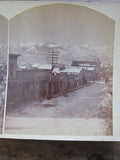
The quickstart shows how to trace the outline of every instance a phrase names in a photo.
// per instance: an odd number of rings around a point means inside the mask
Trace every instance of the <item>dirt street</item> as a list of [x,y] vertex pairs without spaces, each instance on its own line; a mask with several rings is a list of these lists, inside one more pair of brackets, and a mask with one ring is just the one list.
[[[65,134],[69,134],[86,135],[111,135],[112,133],[112,96],[109,92],[109,87],[108,89],[107,85],[102,82],[97,82],[87,87],[86,87],[56,98],[52,98],[51,100],[45,100],[41,102],[39,100],[34,102],[26,103],[23,104],[19,106],[16,106],[12,111],[8,112],[7,111],[6,126],[6,133],[11,133],[32,134],[58,134],[62,133],[64,127],[64,130]],[[70,128],[70,122],[73,126],[73,129]],[[76,121],[77,119],[77,123],[75,123]],[[54,126],[54,130],[53,128],[52,126]]]

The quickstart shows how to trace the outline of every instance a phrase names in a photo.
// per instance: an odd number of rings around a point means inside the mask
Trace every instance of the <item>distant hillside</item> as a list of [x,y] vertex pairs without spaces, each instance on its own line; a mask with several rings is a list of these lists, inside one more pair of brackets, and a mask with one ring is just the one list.
[[61,46],[56,44],[48,43],[39,44],[33,43],[21,43],[20,45],[16,47],[13,43],[11,46],[10,52],[15,53],[17,53],[21,55],[18,60],[18,64],[25,64],[23,65],[30,63],[28,64],[39,63],[47,63],[47,53],[53,50],[56,52],[58,52],[59,58],[59,63],[63,63],[69,65],[71,64],[73,60],[95,60],[99,59],[102,63],[107,64],[112,64],[113,58],[113,47],[111,46],[107,46],[91,47],[88,45],[81,45],[65,46]]

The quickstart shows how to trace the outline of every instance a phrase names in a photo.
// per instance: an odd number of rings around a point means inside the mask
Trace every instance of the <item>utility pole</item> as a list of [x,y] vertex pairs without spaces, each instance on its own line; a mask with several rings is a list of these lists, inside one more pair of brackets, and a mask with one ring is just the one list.
[[49,90],[48,99],[51,99],[52,97],[52,89],[53,85],[54,77],[53,73],[52,73],[55,66],[57,66],[58,62],[58,52],[55,52],[54,48],[53,47],[52,51],[49,51],[47,57],[47,63],[50,64],[51,64],[50,76],[49,83],[49,89],[48,87]]
[[50,64],[51,64],[51,69],[53,70],[54,67],[57,66],[58,62],[58,52],[55,52],[53,48],[53,51],[49,51],[47,57],[47,63]]

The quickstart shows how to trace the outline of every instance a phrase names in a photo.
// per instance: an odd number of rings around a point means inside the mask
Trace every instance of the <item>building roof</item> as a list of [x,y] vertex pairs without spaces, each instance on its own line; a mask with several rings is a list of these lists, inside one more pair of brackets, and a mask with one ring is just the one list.
[[57,67],[54,68],[52,72],[55,73],[65,73],[78,74],[82,71],[80,70],[84,70],[82,69],[86,70],[91,71],[96,69],[93,67],[78,67],[74,66],[70,66],[68,67],[64,68],[66,69],[61,70]]
[[51,70],[52,69],[52,65],[50,64],[41,64],[38,69]]
[[96,69],[93,67],[87,67],[87,70],[91,70],[91,71]]
[[81,73],[79,72],[83,69],[80,67],[69,67],[71,68],[66,68],[63,70],[62,71],[62,72],[73,73]]
[[55,68],[53,69],[53,73],[70,73],[74,74],[75,73],[79,74],[81,72],[82,68],[83,67],[75,67],[72,66],[68,67],[64,68],[66,69],[60,70],[59,68]]
[[72,62],[72,66],[88,66],[95,65],[99,62],[101,62],[99,60],[91,61],[93,60],[89,60],[87,61],[74,61]]
[[57,67],[55,67],[52,72],[55,73],[60,73],[60,69]]
[[21,69],[26,69],[28,67],[24,65],[22,65],[17,66]]
[[32,66],[32,68],[39,68],[40,67],[40,63],[34,63]]

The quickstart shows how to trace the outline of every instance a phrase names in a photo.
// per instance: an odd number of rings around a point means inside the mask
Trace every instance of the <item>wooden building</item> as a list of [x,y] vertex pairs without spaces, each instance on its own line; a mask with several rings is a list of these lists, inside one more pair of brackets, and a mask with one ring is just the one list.
[[[9,106],[16,104],[22,103],[26,101],[30,101],[39,99],[40,100],[47,99],[51,99],[50,98],[63,95],[71,91],[78,89],[82,86],[84,86],[91,82],[95,81],[96,77],[96,70],[95,66],[85,66],[75,66],[76,63],[73,63],[72,66],[62,68],[53,68],[48,64],[42,65],[35,69],[34,68],[28,69],[17,70],[17,60],[20,55],[13,54],[9,54],[9,71],[8,88],[8,92],[7,101]],[[82,65],[82,62],[80,64]],[[83,63],[83,64],[87,64],[85,63]]]

